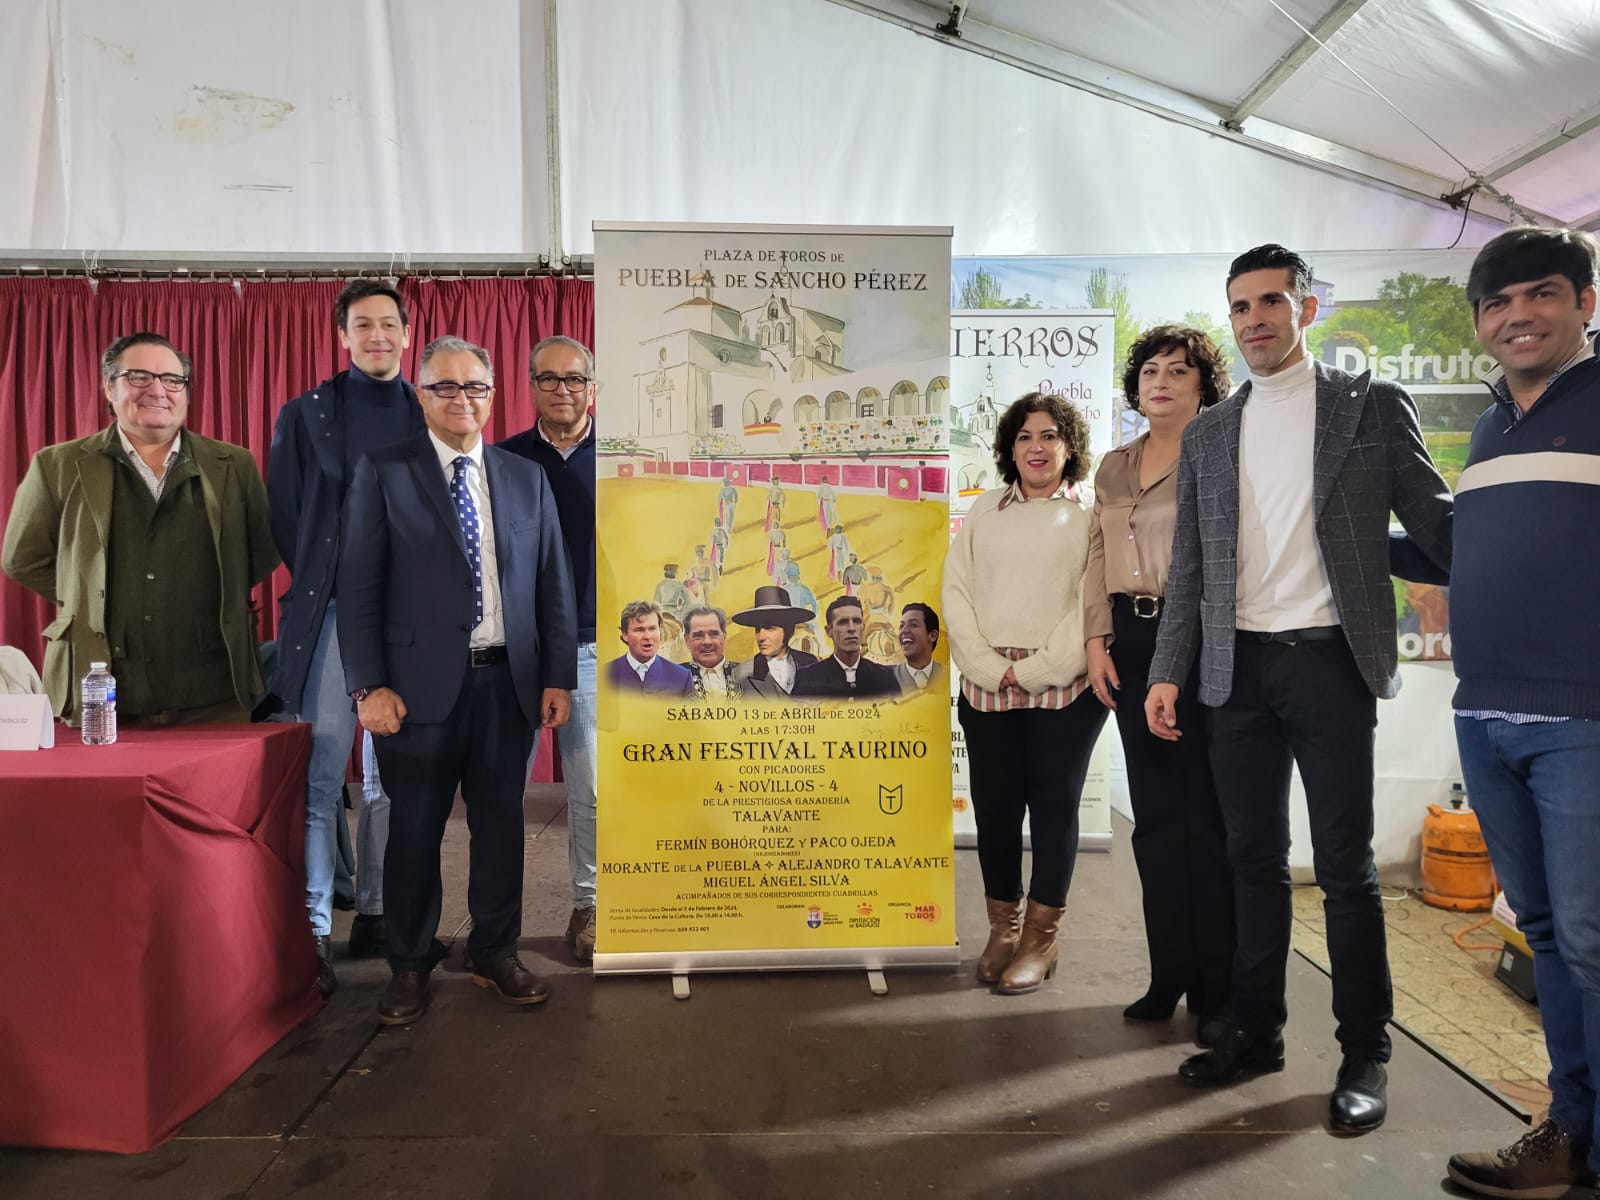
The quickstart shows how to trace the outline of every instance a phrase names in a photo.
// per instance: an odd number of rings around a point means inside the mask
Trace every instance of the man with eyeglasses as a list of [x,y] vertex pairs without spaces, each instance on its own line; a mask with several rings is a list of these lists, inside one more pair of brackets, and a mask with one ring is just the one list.
[[5,574],[57,605],[56,619],[47,628],[43,678],[55,712],[72,725],[79,721],[79,683],[93,660],[106,662],[118,680],[118,718],[123,725],[154,727],[214,721],[246,721],[262,684],[251,590],[278,565],[268,523],[267,497],[249,451],[184,430],[193,375],[189,358],[159,334],[140,332],[115,340],[102,355],[103,391],[115,418],[107,430],[38,451],[18,489],[0,556]]
[[[282,599],[273,689],[287,711],[313,727],[313,750],[308,770],[305,838],[306,902],[318,955],[318,988],[327,996],[337,987],[331,948],[333,894],[346,769],[357,727],[355,713],[345,687],[337,629],[336,575],[341,555],[341,510],[354,469],[366,452],[420,433],[425,427],[414,389],[401,375],[401,355],[411,342],[408,315],[399,291],[383,281],[362,278],[347,285],[335,301],[334,316],[341,345],[350,353],[350,366],[284,405],[275,426],[267,480],[274,540],[293,579]],[[349,957],[385,956],[383,872],[389,813],[388,797],[375,779],[366,780],[356,835],[356,917],[350,932]]]
[[572,695],[572,717],[558,737],[568,801],[569,853],[573,907],[564,938],[580,962],[592,961],[594,951],[597,862],[596,720],[597,654],[594,564],[595,524],[595,437],[591,410],[595,395],[593,358],[587,347],[572,338],[554,335],[537,343],[530,356],[530,375],[537,412],[534,426],[501,442],[500,447],[541,465],[553,492],[572,569],[578,615],[577,686]]
[[495,394],[489,353],[459,338],[443,336],[424,349],[418,378],[427,431],[368,454],[355,468],[344,513],[347,538],[339,566],[339,627],[345,678],[363,728],[376,735],[376,752],[393,801],[384,886],[392,979],[377,1005],[380,1023],[401,1026],[419,1018],[427,1008],[441,903],[440,845],[458,788],[466,805],[470,832],[468,898],[472,927],[467,943],[471,978],[512,1006],[538,1005],[550,992],[517,958],[523,898],[523,797],[536,731],[565,724],[576,679],[577,627],[567,554],[553,497],[542,469],[481,440]]

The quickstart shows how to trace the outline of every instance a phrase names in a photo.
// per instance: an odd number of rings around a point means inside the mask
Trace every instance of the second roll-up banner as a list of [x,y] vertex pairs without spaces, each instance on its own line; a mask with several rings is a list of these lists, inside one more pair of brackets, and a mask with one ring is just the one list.
[[956,964],[947,648],[900,641],[906,605],[939,605],[952,490],[949,462],[950,231],[943,228],[595,225],[598,480],[597,579],[601,651],[597,973]]

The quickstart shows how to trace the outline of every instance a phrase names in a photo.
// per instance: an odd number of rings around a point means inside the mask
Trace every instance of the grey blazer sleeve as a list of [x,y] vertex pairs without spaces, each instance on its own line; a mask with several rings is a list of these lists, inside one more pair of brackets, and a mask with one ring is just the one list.
[[1198,508],[1196,463],[1200,452],[1197,423],[1192,422],[1184,432],[1177,479],[1177,505],[1170,567],[1157,641],[1148,677],[1149,684],[1172,683],[1181,687],[1188,678],[1200,641],[1200,603],[1202,591],[1202,550]]
[[1418,413],[1413,399],[1400,387],[1387,384],[1378,395],[1387,419],[1387,436],[1392,509],[1417,546],[1441,571],[1448,573],[1451,563],[1453,528],[1453,496],[1435,466],[1423,440]]

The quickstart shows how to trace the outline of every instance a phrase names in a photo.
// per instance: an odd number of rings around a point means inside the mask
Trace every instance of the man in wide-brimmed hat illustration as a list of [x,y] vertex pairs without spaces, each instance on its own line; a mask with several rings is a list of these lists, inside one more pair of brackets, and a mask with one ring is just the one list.
[[788,699],[800,667],[816,664],[816,656],[789,647],[788,643],[797,625],[814,620],[816,612],[792,604],[788,591],[783,587],[768,585],[755,589],[753,607],[732,615],[732,622],[755,629],[758,652],[753,658],[734,667],[733,679],[745,694],[774,699]]

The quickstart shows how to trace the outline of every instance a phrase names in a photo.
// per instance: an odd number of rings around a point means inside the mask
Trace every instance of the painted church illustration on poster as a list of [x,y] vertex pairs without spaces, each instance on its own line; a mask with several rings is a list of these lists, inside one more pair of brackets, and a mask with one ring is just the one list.
[[[822,609],[838,593],[861,597],[868,608],[867,657],[889,666],[902,662],[897,601],[937,601],[937,594],[902,593],[927,567],[910,561],[906,521],[923,522],[926,513],[901,520],[881,506],[884,499],[949,503],[949,382],[945,359],[866,364],[850,361],[847,317],[824,309],[815,290],[802,299],[788,289],[740,290],[740,305],[728,303],[708,266],[686,273],[683,290],[655,314],[640,314],[636,360],[618,382],[629,389],[626,409],[598,431],[599,475],[603,479],[706,484],[707,502],[678,545],[668,540],[624,590],[662,603],[664,653],[680,652],[682,614],[692,603],[711,603],[732,612],[748,606],[756,586],[778,585],[818,615],[795,630],[793,648],[826,655]],[[755,653],[743,629],[729,629],[729,658]],[[657,498],[669,504],[684,493]]]
[[[797,304],[791,296],[771,290],[762,302],[742,310],[718,300],[712,272],[703,269],[689,278],[688,296],[662,313],[662,332],[639,343],[640,362],[633,378],[634,436],[602,447],[607,453],[634,453],[670,462],[724,457],[874,455],[943,454],[949,382],[943,374],[927,379],[890,379],[875,372],[856,372],[846,361],[846,322],[837,315]],[[943,494],[944,480],[931,474],[915,481],[917,496]]]

